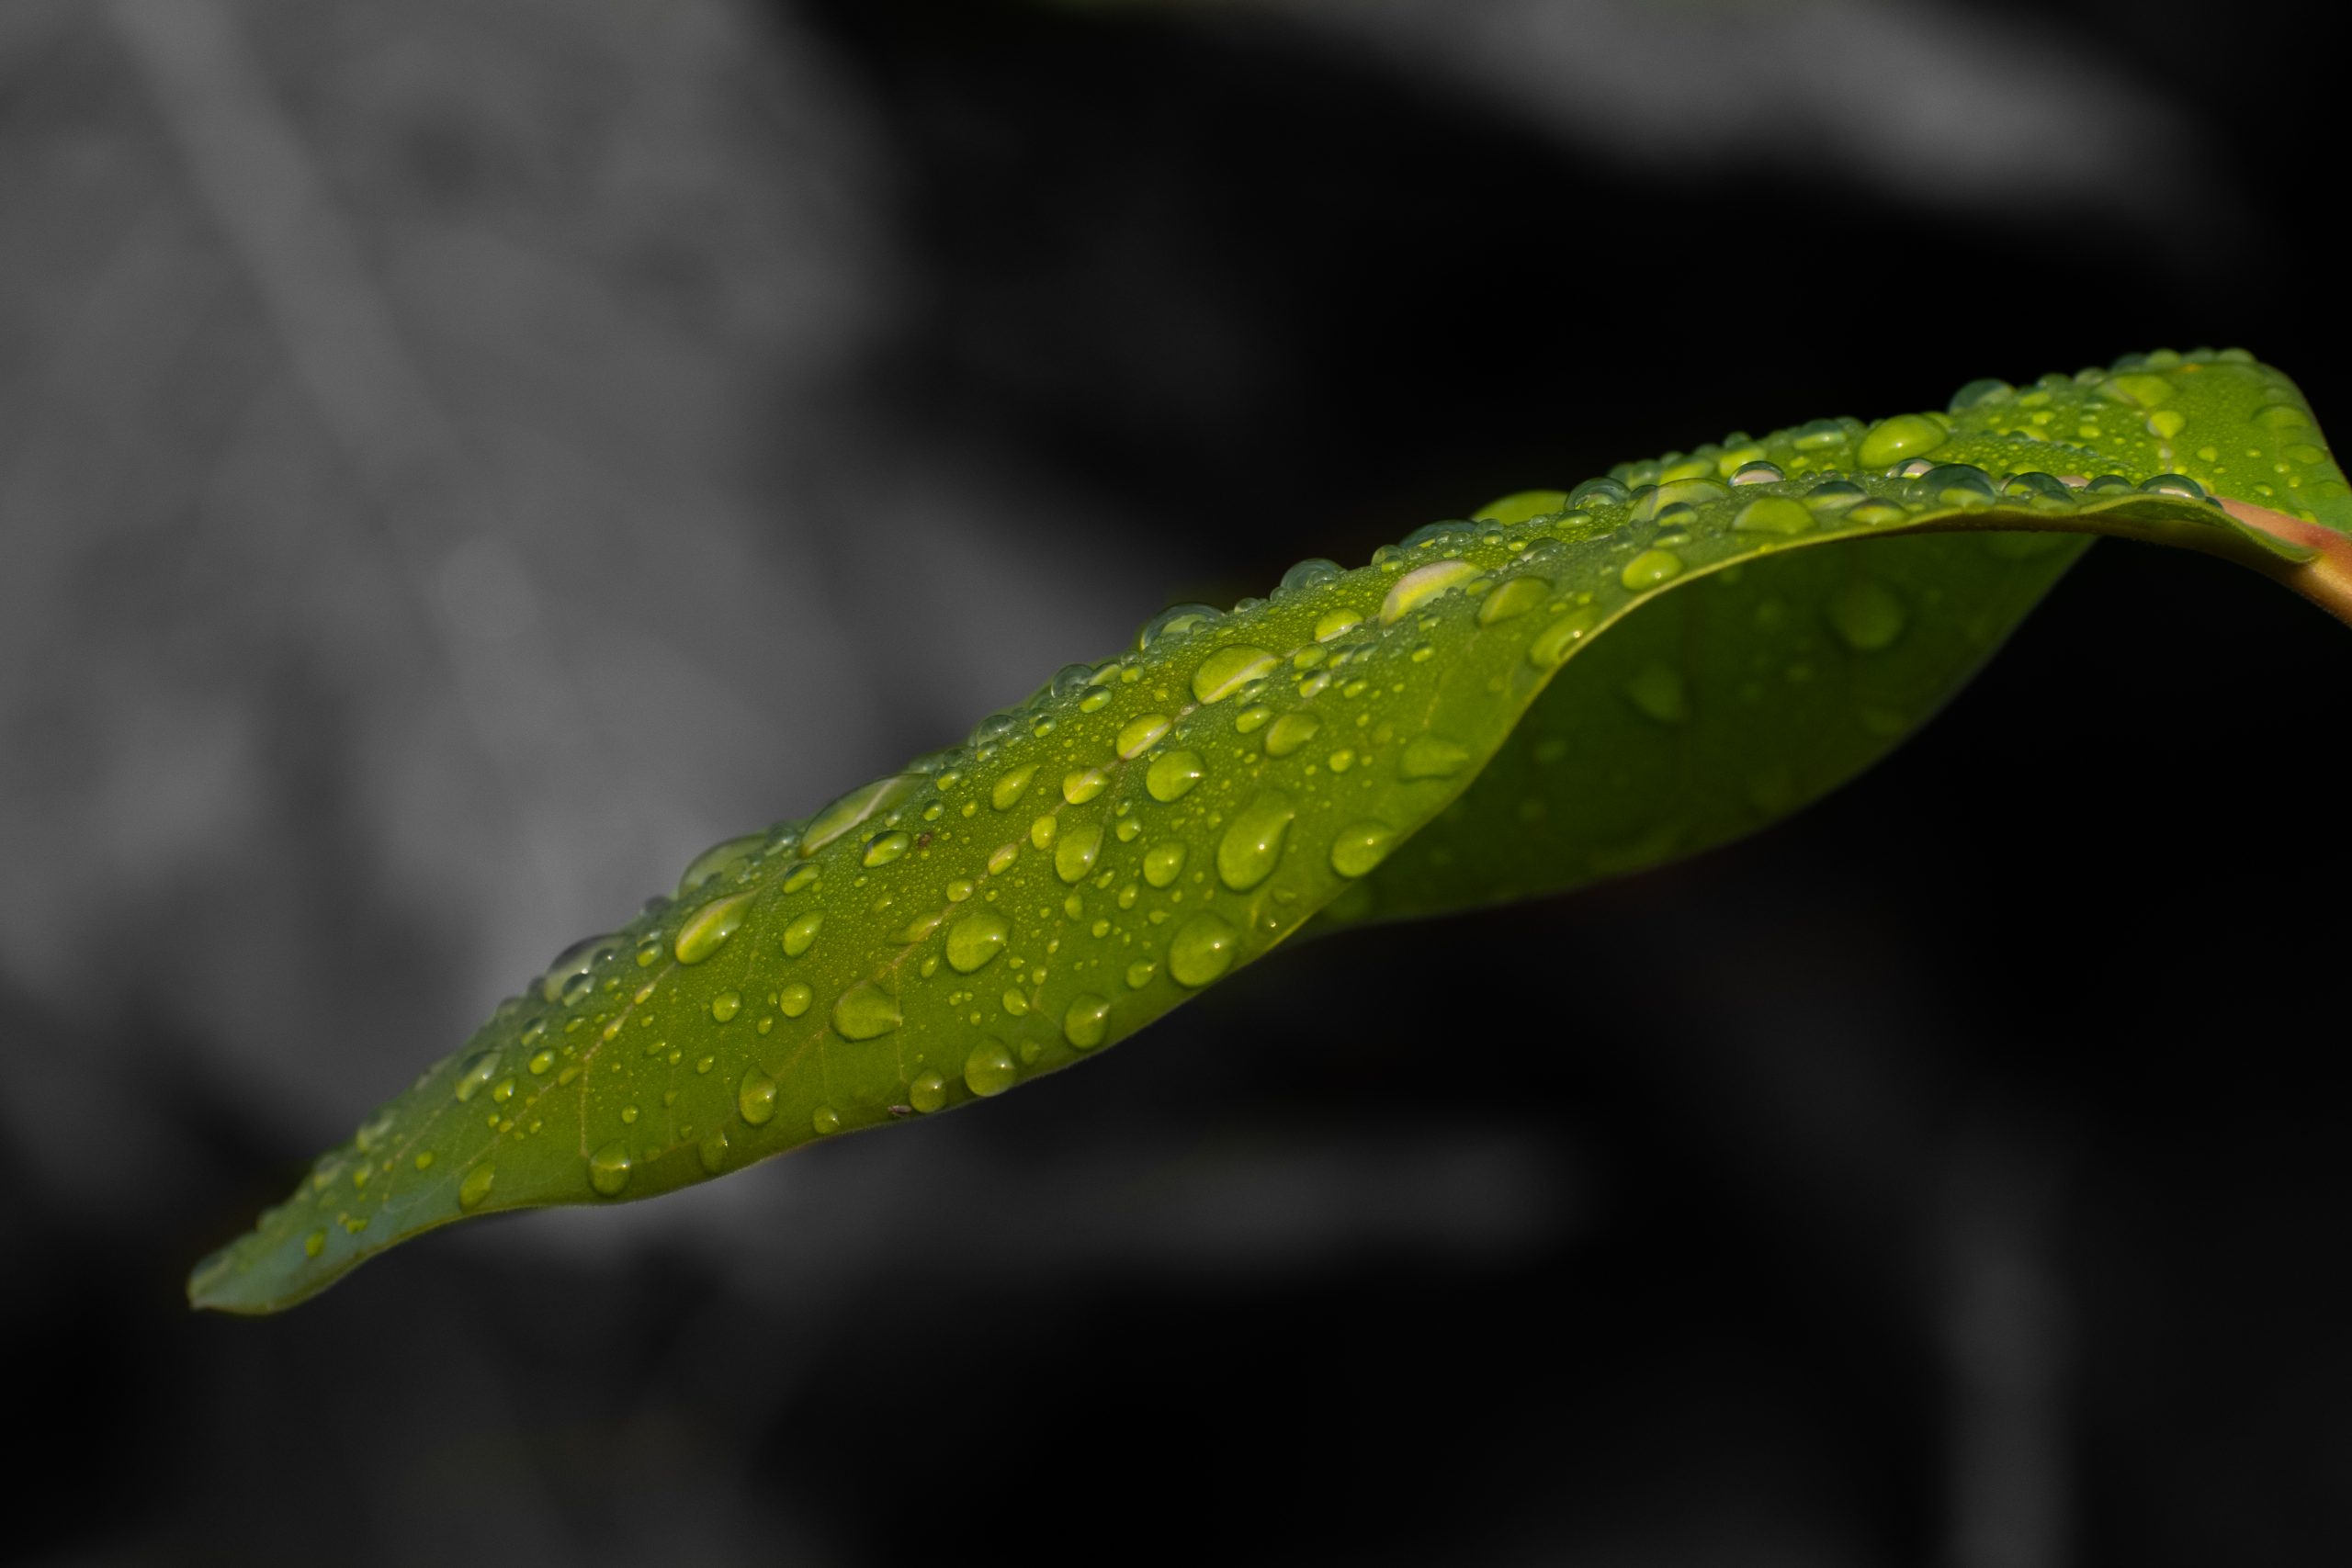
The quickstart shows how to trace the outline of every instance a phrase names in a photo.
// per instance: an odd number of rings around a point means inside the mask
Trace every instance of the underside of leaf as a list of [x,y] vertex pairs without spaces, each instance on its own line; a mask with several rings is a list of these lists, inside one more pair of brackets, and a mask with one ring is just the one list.
[[314,1167],[290,1198],[191,1276],[196,1305],[254,1313],[291,1305],[399,1240],[458,1218],[514,1208],[648,1198],[824,1137],[951,1108],[1095,1054],[1300,931],[1545,894],[1660,863],[1755,830],[1849,779],[1935,713],[2099,533],[2195,548],[2256,567],[2352,619],[2352,497],[2292,384],[2238,351],[2153,354],[2022,387],[1973,382],[1944,412],[1815,423],[1623,466],[1566,491],[1529,492],[1413,535],[1358,570],[1306,561],[1264,600],[1163,612],[1116,658],[1067,668],[1022,708],[984,720],[965,744],[852,791],[815,815],[716,846],[635,921],[576,946]]

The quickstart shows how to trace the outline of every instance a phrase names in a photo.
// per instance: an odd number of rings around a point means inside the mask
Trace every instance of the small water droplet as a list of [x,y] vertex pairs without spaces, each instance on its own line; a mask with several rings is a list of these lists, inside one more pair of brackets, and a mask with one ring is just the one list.
[[1058,829],[1057,819],[1049,813],[1034,818],[1030,825],[1028,836],[1033,847],[1042,851],[1049,848],[1054,841]]
[[527,1070],[534,1076],[544,1076],[553,1066],[555,1056],[552,1050],[544,1048],[531,1055],[526,1064]]
[[1204,763],[1199,754],[1187,749],[1162,753],[1148,765],[1146,776],[1146,789],[1153,799],[1164,803],[1172,803],[1189,792],[1205,774]]
[[1464,559],[1448,559],[1430,562],[1407,572],[1391,585],[1379,613],[1380,624],[1389,626],[1433,598],[1479,573],[1480,569]]
[[877,780],[842,795],[811,818],[805,831],[798,852],[804,859],[910,795],[923,782],[918,774],[899,774]]
[[1385,859],[1396,840],[1395,830],[1384,822],[1366,818],[1342,829],[1333,841],[1329,853],[1330,867],[1340,875],[1352,879],[1369,874]]
[[876,1038],[898,1029],[903,1021],[898,999],[871,980],[857,982],[839,997],[831,1012],[832,1026],[845,1040],[861,1041]]
[[1062,834],[1054,852],[1054,863],[1057,874],[1065,884],[1078,884],[1091,873],[1104,840],[1102,829],[1098,824],[1087,823],[1074,826]]
[[1318,643],[1331,640],[1361,624],[1363,618],[1361,614],[1346,609],[1335,609],[1326,613],[1317,619],[1313,629],[1316,639]]
[[1177,930],[1170,942],[1168,955],[1169,972],[1179,983],[1195,989],[1221,976],[1233,964],[1239,934],[1233,926],[1217,915],[1204,912],[1194,916]]
[[821,875],[821,868],[813,864],[805,864],[795,869],[782,883],[782,891],[786,894],[797,893],[815,884]]
[[819,1106],[813,1113],[811,1121],[814,1131],[820,1135],[830,1134],[839,1130],[842,1123],[838,1113],[830,1106]]
[[1248,645],[1230,645],[1212,652],[1195,670],[1191,684],[1196,700],[1204,705],[1216,703],[1247,684],[1273,671],[1279,662],[1274,655],[1262,649]]
[[1530,664],[1540,670],[1551,670],[1563,662],[1573,649],[1599,623],[1599,613],[1589,606],[1570,612],[1551,623],[1531,643],[1526,656]]
[[1214,606],[1199,604],[1189,604],[1172,606],[1150,619],[1139,629],[1136,644],[1137,651],[1147,649],[1163,638],[1184,636],[1225,618],[1225,613]]
[[322,1253],[327,1238],[327,1232],[323,1229],[316,1229],[306,1235],[303,1246],[306,1257],[316,1259]]
[[1140,989],[1148,984],[1157,972],[1157,963],[1148,958],[1137,960],[1128,965],[1125,976],[1127,986],[1133,989]]
[[1680,671],[1660,661],[1649,664],[1625,682],[1623,691],[1627,699],[1645,716],[1661,724],[1681,725],[1690,716],[1686,683]]
[[1944,426],[1926,414],[1904,414],[1883,420],[1871,426],[1864,435],[1856,457],[1859,466],[1864,468],[1885,468],[1904,459],[1918,457],[1943,445],[1949,437]]
[[730,1147],[730,1141],[724,1128],[713,1131],[700,1140],[698,1151],[701,1165],[707,1173],[716,1175],[722,1170]]
[[977,1044],[967,1055],[963,1074],[967,1087],[976,1096],[988,1097],[999,1094],[1012,1086],[1018,1076],[1018,1070],[1011,1053],[1002,1043],[990,1039]]
[[1286,833],[1296,814],[1295,802],[1281,790],[1268,790],[1261,792],[1229,824],[1216,849],[1216,863],[1219,877],[1232,891],[1246,891],[1262,882],[1278,863]]
[[927,1114],[936,1111],[944,1105],[946,1099],[945,1079],[937,1071],[929,1071],[918,1076],[909,1086],[909,1102],[916,1111]]
[[1994,378],[1982,378],[1967,383],[1954,393],[1948,405],[1948,412],[1956,415],[1981,405],[1995,405],[2007,402],[2014,397],[2015,389],[2011,384]]
[[1756,484],[1781,482],[1785,477],[1783,471],[1776,465],[1769,461],[1758,460],[1744,463],[1733,475],[1730,481],[1734,487]]
[[740,1011],[742,998],[739,991],[729,990],[716,995],[710,1005],[711,1015],[715,1021],[723,1023],[731,1021]]
[[1920,487],[1943,505],[1975,507],[1992,504],[1997,496],[1992,477],[1980,468],[1966,463],[1948,463],[1930,467],[1919,476]]
[[861,862],[868,869],[888,863],[900,857],[911,845],[911,837],[907,831],[898,830],[876,834],[866,842]]
[[616,1140],[602,1145],[589,1156],[588,1163],[591,1185],[597,1193],[608,1197],[617,1195],[628,1183],[633,1162],[626,1143]]
[[823,923],[824,916],[822,910],[809,910],[797,918],[787,925],[781,937],[782,951],[789,957],[797,957],[808,952],[816,941]]
[[495,1167],[489,1162],[475,1166],[463,1179],[458,1189],[458,1200],[461,1209],[469,1212],[479,1207],[490,1194],[495,1179]]
[[1116,751],[1122,759],[1133,760],[1166,736],[1173,725],[1168,715],[1155,713],[1141,716],[1132,720],[1120,730],[1116,742]]
[[777,1005],[781,1013],[787,1018],[797,1018],[804,1014],[813,1002],[813,991],[807,982],[794,981],[783,987],[779,993]]
[[1904,631],[1907,620],[1902,603],[1884,585],[1866,580],[1852,582],[1829,604],[1828,616],[1834,630],[1848,646],[1860,653],[1876,651],[1891,646]]
[[2208,498],[2204,488],[2192,479],[2186,476],[2173,473],[2165,473],[2154,476],[2142,483],[2140,490],[2144,492],[2169,495],[2194,501],[2203,501]]
[[541,993],[546,1001],[575,1005],[593,989],[590,972],[603,959],[618,951],[622,939],[608,934],[589,937],[571,945],[549,964],[541,980]]
[[1065,1038],[1074,1048],[1090,1049],[1101,1043],[1106,1033],[1110,1002],[1102,997],[1091,994],[1082,994],[1073,998],[1065,1013],[1063,1023]]
[[1062,782],[1062,795],[1069,805],[1081,805],[1100,795],[1109,784],[1109,773],[1102,768],[1088,768],[1069,773]]
[[1470,761],[1471,752],[1467,747],[1447,737],[1426,733],[1416,737],[1405,746],[1399,765],[1399,776],[1408,780],[1442,778],[1458,773]]
[[1600,477],[1588,479],[1575,486],[1568,493],[1567,503],[1570,508],[1589,504],[1619,504],[1629,500],[1630,492],[1625,485],[1613,478]]
[[1009,809],[1019,802],[1026,793],[1037,771],[1036,764],[1029,764],[1011,771],[999,778],[991,788],[990,798],[992,806],[999,810]]

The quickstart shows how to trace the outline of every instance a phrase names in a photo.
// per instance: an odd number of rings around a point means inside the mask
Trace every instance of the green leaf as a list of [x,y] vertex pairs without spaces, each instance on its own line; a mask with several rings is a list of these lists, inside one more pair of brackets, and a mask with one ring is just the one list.
[[719,844],[688,866],[673,898],[571,952],[315,1167],[291,1197],[191,1277],[196,1305],[266,1312],[298,1302],[394,1243],[449,1221],[517,1207],[650,1198],[826,1136],[949,1109],[1094,1055],[1307,926],[1420,916],[1625,874],[1755,830],[1853,776],[1945,703],[2097,534],[2200,548],[2256,567],[2352,619],[2352,497],[2290,381],[2238,351],[2132,355],[2109,370],[1964,388],[1946,412],[1815,423],[1623,467],[1566,492],[1527,492],[1413,535],[1359,570],[1304,562],[1265,601],[1164,612],[1117,658],[1067,668],[1024,706],[982,722],[966,744],[850,792],[809,818]]

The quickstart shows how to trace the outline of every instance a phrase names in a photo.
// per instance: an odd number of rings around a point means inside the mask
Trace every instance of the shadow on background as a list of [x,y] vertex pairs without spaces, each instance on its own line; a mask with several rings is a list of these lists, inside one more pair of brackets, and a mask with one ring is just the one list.
[[492,1222],[420,1243],[282,1320],[194,1319],[181,1274],[572,935],[608,924],[703,847],[933,749],[1170,601],[1256,593],[1304,555],[1358,559],[1421,522],[1643,453],[1838,412],[1870,415],[2163,344],[2243,343],[2298,375],[2324,419],[2352,420],[2333,256],[2303,217],[2346,145],[2317,89],[2191,90],[2277,65],[2290,24],[2231,30],[2189,6],[1947,6],[1840,0],[1235,0],[1213,6],[421,0],[12,0],[0,17],[0,1206],[18,1552],[37,1562],[1187,1561],[2030,1567],[2330,1563],[2352,1554],[2352,1345],[2333,1256],[2346,1180],[2314,1064],[2343,1031],[2319,1000],[2346,922],[2308,897],[2343,848],[2322,829],[2339,628],[2226,566],[2102,545],[1951,714],[1836,800],[1747,844],[1578,898],[1313,945],[1222,987],[1111,1059],[967,1116],[822,1149],[654,1205]]

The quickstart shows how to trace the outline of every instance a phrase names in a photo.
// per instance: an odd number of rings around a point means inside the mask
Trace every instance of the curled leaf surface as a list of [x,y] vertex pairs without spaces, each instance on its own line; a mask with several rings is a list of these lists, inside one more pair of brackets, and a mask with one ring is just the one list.
[[2352,497],[2293,384],[2239,352],[2132,355],[2108,370],[1963,388],[1946,411],[1814,423],[1623,466],[1566,491],[1529,491],[1412,535],[1356,570],[1311,560],[1232,614],[1191,604],[1155,616],[1126,652],[1062,671],[1021,709],[984,720],[965,744],[850,791],[811,817],[718,844],[687,867],[673,897],[571,950],[312,1169],[294,1193],[190,1278],[196,1305],[254,1313],[291,1305],[398,1241],[456,1219],[513,1208],[647,1198],[836,1134],[947,1110],[1092,1055],[1300,931],[1553,892],[1661,863],[1756,829],[1837,786],[1915,729],[1959,688],[2097,534],[2201,548],[2262,570],[2345,615]]

